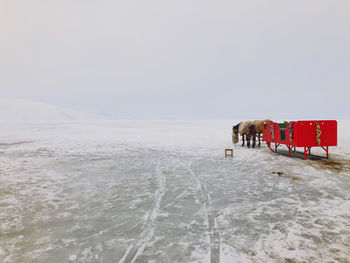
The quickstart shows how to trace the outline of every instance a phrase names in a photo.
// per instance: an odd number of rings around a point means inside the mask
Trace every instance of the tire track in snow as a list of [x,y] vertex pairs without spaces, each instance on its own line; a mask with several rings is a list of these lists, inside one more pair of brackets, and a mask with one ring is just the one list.
[[165,175],[161,172],[160,168],[160,164],[161,158],[157,162],[156,167],[156,171],[158,183],[158,188],[155,195],[156,196],[155,200],[154,205],[149,215],[142,228],[142,231],[139,238],[135,244],[129,246],[127,250],[123,256],[120,260],[119,263],[129,262],[134,263],[138,257],[138,256],[142,254],[147,244],[154,235],[154,231],[155,221],[158,215],[160,207],[161,202],[165,192],[165,188],[166,180]]
[[199,178],[193,171],[191,167],[187,165],[184,161],[178,159],[179,162],[188,170],[191,175],[195,180],[200,194],[199,195],[200,201],[204,208],[207,217],[208,225],[208,231],[210,239],[210,263],[220,263],[220,234],[217,222],[215,217],[211,213],[210,207],[211,205],[211,197],[209,192],[205,184],[202,184]]

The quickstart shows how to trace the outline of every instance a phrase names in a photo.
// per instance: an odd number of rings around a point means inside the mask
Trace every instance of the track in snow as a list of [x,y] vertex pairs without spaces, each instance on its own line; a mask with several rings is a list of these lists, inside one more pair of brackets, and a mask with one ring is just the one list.
[[208,231],[210,239],[210,263],[220,263],[220,234],[217,222],[215,217],[211,213],[210,207],[211,205],[211,197],[206,185],[202,184],[199,178],[193,171],[191,167],[187,165],[184,161],[178,160],[189,172],[192,176],[196,182],[199,191],[198,196],[200,201],[204,208],[207,217],[208,225]]
[[142,228],[142,231],[136,244],[130,245],[124,255],[120,260],[119,263],[129,262],[131,263],[135,262],[139,255],[142,254],[147,244],[154,235],[154,229],[155,221],[159,212],[161,202],[165,192],[165,188],[166,180],[165,175],[161,172],[160,165],[160,158],[156,165],[156,171],[158,182],[158,188],[155,195],[156,197],[154,205],[149,215]]

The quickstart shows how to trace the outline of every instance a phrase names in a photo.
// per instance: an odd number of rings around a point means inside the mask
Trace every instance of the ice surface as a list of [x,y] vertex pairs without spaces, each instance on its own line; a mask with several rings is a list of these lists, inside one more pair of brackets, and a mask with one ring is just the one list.
[[[231,128],[234,121],[94,121],[96,122],[0,123],[0,262],[350,262],[350,165],[348,157],[350,152],[350,121],[342,121],[339,125],[339,147],[331,148],[332,163],[291,158],[271,153],[265,146],[255,149],[248,149],[231,143]],[[224,158],[224,148],[234,148],[234,158]],[[272,172],[284,172],[282,177]]]

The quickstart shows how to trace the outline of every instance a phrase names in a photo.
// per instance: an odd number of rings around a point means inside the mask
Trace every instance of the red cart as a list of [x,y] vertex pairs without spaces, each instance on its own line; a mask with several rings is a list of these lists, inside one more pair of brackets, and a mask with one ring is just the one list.
[[[286,145],[288,149],[288,155],[291,156],[291,151],[295,152],[297,147],[303,147],[304,151],[304,159],[306,159],[308,155],[311,155],[311,147],[321,147],[326,153],[326,158],[329,158],[329,146],[337,146],[337,121],[333,120],[311,120],[309,121],[295,121],[280,123],[270,122],[264,125],[263,130],[263,139],[271,151],[277,152],[278,147],[282,144]],[[274,149],[270,146],[274,142]]]

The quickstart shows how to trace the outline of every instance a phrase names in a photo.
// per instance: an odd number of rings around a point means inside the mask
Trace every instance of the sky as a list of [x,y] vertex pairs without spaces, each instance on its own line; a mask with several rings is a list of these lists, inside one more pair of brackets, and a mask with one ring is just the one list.
[[119,119],[261,119],[265,118],[292,119],[350,119],[349,99],[350,95],[350,0],[295,0],[291,1],[219,0],[179,0],[175,1],[159,0],[140,1],[136,0],[30,0],[0,0],[0,97],[26,99],[104,115]]

